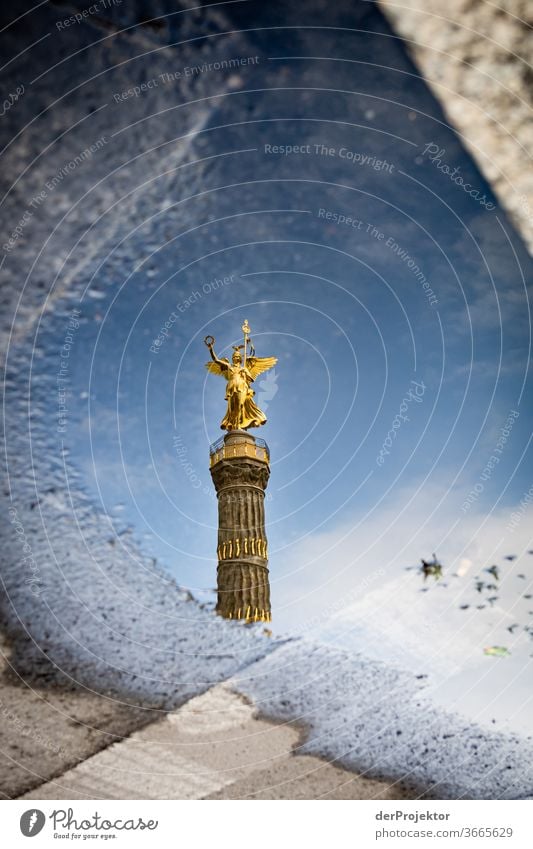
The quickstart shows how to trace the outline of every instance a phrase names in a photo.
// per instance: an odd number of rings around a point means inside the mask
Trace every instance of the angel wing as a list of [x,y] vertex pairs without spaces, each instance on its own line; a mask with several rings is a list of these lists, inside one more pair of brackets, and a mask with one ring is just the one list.
[[223,376],[224,374],[224,369],[230,365],[228,358],[222,358],[220,363],[223,363],[223,366],[218,362],[211,360],[205,364],[206,368],[210,373]]
[[246,361],[246,365],[251,375],[252,380],[255,380],[259,375],[273,367],[278,361],[276,357],[257,357],[247,357]]

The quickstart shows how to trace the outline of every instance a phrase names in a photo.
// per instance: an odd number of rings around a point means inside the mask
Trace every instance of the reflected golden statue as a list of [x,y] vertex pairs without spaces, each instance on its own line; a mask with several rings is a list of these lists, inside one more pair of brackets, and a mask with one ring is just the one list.
[[244,344],[233,347],[232,363],[226,358],[220,358],[215,354],[214,347],[215,339],[211,336],[207,336],[204,341],[211,354],[211,361],[206,363],[206,367],[211,373],[223,376],[227,382],[225,398],[227,402],[227,411],[221,423],[221,428],[228,431],[240,429],[245,430],[252,427],[258,427],[265,424],[267,420],[265,415],[254,402],[254,392],[251,385],[258,376],[273,367],[277,362],[277,357],[257,357],[250,338],[250,327],[246,319],[242,327],[244,337]]

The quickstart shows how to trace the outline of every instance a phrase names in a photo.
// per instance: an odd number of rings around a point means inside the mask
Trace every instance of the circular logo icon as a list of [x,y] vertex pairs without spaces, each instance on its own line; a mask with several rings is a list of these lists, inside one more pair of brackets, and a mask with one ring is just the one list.
[[40,809],[29,809],[23,813],[20,819],[20,828],[23,835],[27,837],[33,837],[40,833],[40,832],[44,826],[46,819],[45,815]]

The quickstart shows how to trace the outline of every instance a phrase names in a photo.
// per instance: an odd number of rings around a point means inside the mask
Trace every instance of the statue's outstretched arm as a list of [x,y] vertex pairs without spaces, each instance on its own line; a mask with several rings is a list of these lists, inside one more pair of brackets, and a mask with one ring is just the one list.
[[215,364],[219,367],[222,372],[225,371],[228,365],[228,361],[224,359],[220,359],[215,353],[214,348],[214,338],[209,336],[205,338],[205,343],[209,350],[212,359]]

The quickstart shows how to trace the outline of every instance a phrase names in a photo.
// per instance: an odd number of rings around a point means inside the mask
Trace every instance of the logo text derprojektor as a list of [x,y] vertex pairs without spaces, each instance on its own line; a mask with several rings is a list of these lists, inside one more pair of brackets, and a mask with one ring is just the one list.
[[379,811],[375,816],[375,820],[388,820],[399,821],[397,820],[408,821],[417,823],[421,821],[449,820],[450,812],[434,811],[405,811],[398,810],[391,812]]

